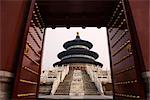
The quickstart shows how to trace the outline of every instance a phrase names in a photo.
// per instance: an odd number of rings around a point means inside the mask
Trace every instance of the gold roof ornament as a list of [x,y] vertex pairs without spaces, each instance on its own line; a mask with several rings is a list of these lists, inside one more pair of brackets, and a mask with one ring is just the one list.
[[79,36],[79,32],[77,32],[77,36]]

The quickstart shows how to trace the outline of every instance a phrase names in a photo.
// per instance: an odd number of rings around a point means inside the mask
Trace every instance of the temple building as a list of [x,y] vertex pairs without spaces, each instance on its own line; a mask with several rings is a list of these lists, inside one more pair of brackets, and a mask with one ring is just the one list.
[[98,54],[89,50],[94,46],[90,42],[80,39],[79,33],[77,31],[77,35],[75,39],[70,41],[67,41],[63,46],[66,50],[67,51],[63,51],[58,54],[58,58],[61,60],[53,64],[54,68],[55,66],[55,72],[57,73],[56,78],[53,83],[52,89],[51,92],[52,95],[74,95],[72,96],[81,95],[102,95],[104,94],[103,90],[102,85],[98,77],[98,70],[102,68],[103,64],[95,60],[98,58]]

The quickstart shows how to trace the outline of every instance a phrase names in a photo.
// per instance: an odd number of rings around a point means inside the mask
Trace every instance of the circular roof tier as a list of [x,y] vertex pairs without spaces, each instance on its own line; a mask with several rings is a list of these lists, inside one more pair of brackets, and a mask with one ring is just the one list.
[[91,59],[85,58],[79,57],[81,58],[71,58],[62,60],[59,62],[54,63],[53,66],[57,66],[56,65],[60,66],[64,64],[77,63],[87,63],[101,66],[102,68],[103,64],[99,62],[97,62]]
[[65,43],[64,43],[63,47],[66,49],[71,46],[78,45],[82,45],[88,47],[90,50],[93,46],[92,43],[89,42],[84,40],[80,39],[79,35],[77,33],[76,39],[69,41],[68,41]]
[[88,49],[75,48],[74,49],[70,49],[66,51],[61,52],[57,55],[59,59],[60,59],[66,56],[71,55],[87,55],[92,57],[96,59],[99,57],[98,54],[92,51],[86,50]]

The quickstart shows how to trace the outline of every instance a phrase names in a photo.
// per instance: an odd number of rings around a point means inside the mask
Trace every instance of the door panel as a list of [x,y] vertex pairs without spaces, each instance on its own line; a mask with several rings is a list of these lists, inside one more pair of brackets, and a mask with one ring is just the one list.
[[33,5],[33,8],[30,9],[31,15],[31,19],[27,21],[29,21],[29,25],[26,26],[28,30],[27,31],[25,42],[24,44],[23,42],[24,48],[24,52],[22,55],[22,60],[19,67],[17,71],[17,74],[15,83],[15,87],[13,97],[15,99],[21,99],[30,98],[34,99],[37,98],[38,94],[38,89],[40,81],[41,64],[41,60],[42,56],[41,52],[43,47],[43,39],[45,31],[44,23],[43,22],[40,14],[39,11],[37,3],[33,3],[32,1]]
[[112,16],[111,17],[107,27],[109,29],[107,30],[108,34],[110,54],[112,74],[113,83],[114,87],[114,99],[118,100],[122,99],[126,100],[141,99],[139,100],[144,99],[145,95],[144,96],[144,91],[143,84],[141,80],[139,66],[141,66],[136,63],[138,63],[137,52],[134,52],[138,49],[132,45],[134,45],[134,41],[136,37],[132,37],[131,35],[133,34],[130,30],[128,23],[126,11],[127,13],[129,9],[125,9],[124,4],[124,0],[120,0],[114,11]]

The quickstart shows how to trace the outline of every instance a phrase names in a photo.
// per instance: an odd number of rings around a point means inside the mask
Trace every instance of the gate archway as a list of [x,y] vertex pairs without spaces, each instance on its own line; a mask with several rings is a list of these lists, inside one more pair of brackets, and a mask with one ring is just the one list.
[[[132,14],[133,10],[129,7],[133,7],[132,2],[125,0],[119,0],[115,1],[111,0],[110,1],[98,0],[90,1],[86,0],[76,1],[72,0],[72,1],[63,0],[63,2],[59,0],[39,1],[31,0],[33,1],[23,1],[19,4],[23,4],[20,8],[23,16],[29,16],[23,20],[27,24],[23,25],[20,21],[20,26],[22,26],[21,33],[22,31],[22,36],[18,36],[18,38],[24,38],[18,42],[21,42],[18,47],[21,46],[21,49],[18,49],[19,52],[16,59],[15,64],[17,68],[14,87],[13,92],[13,98],[17,99],[26,98],[37,98],[39,84],[39,80],[41,68],[40,68],[42,53],[41,55],[44,38],[45,30],[46,27],[53,27],[51,28],[60,27],[84,27],[82,28],[89,27],[98,27],[98,28],[103,26],[107,27],[107,32],[109,45],[111,66],[114,91],[114,99],[145,99],[145,90],[143,84],[144,83],[142,79],[141,74],[145,71],[145,67],[143,59],[141,55],[140,46],[136,30],[135,24],[133,19],[136,18]],[[27,77],[28,74],[31,77]],[[16,71],[12,71],[13,73]]]

